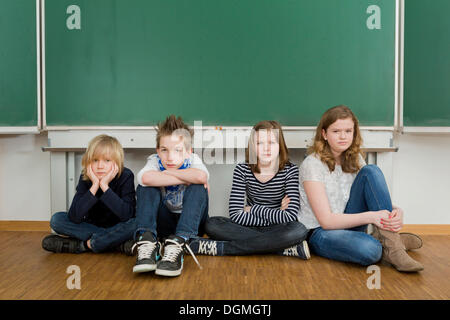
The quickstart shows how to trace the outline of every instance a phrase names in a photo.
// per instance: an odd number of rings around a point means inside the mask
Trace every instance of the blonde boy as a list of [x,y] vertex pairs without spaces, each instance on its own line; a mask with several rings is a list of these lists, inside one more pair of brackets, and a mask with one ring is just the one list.
[[130,227],[125,223],[135,216],[135,197],[134,176],[132,171],[123,166],[124,156],[122,147],[116,138],[105,135],[99,135],[91,140],[82,159],[82,170],[73,200],[68,212],[59,212],[54,214],[51,219],[50,224],[53,230],[60,235],[50,235],[45,237],[42,242],[42,246],[46,251],[57,252],[80,253],[88,251],[99,252],[113,249],[132,238],[133,233],[129,231]]

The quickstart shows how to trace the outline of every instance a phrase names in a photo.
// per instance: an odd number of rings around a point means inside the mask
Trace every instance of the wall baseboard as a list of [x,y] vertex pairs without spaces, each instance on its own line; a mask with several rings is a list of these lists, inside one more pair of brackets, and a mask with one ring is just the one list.
[[401,230],[400,232],[408,232],[425,235],[450,235],[450,224],[405,224]]
[[0,231],[45,231],[50,232],[51,230],[49,223],[49,221],[17,221],[19,220],[7,221],[3,220],[1,221],[0,222]]
[[[0,220],[0,231],[46,231],[50,233],[51,229],[49,225],[49,221],[24,221],[14,220],[12,221]],[[406,224],[400,232],[408,232],[425,235],[450,235],[450,224]]]

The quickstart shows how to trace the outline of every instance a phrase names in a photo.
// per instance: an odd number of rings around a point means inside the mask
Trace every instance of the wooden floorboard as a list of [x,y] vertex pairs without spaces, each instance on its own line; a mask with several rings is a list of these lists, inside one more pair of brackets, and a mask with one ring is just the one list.
[[[333,299],[450,299],[450,236],[423,235],[424,247],[409,254],[425,266],[425,271],[413,274],[399,273],[390,266],[379,264],[381,272],[381,289],[367,289],[367,280],[372,274],[365,273],[367,268],[351,264],[337,262],[315,256],[308,262],[297,258],[271,255],[236,257],[220,257],[198,256],[204,270],[199,269],[191,257],[186,256],[182,276],[175,278],[158,277],[153,274],[132,274],[135,258],[116,253],[92,254],[55,254],[47,252],[41,248],[41,240],[48,232],[24,232],[0,231],[0,299],[164,299],[184,299],[199,300],[226,299],[274,300]],[[81,271],[81,289],[68,290],[66,283],[70,275],[65,272],[70,265],[78,265]]]

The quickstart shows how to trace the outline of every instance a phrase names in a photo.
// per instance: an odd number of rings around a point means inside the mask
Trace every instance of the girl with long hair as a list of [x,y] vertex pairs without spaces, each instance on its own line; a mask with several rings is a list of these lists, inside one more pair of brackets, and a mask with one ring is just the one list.
[[[366,165],[361,149],[362,141],[357,118],[348,107],[341,105],[329,109],[323,115],[317,128],[312,146],[308,150],[308,155],[299,168],[300,182],[300,202],[301,212],[299,220],[309,229],[308,242],[312,253],[335,260],[360,264],[365,266],[377,263],[381,258],[395,267],[398,271],[413,272],[423,270],[423,266],[408,255],[406,250],[421,247],[421,239],[412,234],[406,234],[402,237],[398,232],[402,226],[404,213],[401,209],[392,206],[390,194],[382,172],[376,165]],[[366,233],[368,223],[374,225],[373,237]]]

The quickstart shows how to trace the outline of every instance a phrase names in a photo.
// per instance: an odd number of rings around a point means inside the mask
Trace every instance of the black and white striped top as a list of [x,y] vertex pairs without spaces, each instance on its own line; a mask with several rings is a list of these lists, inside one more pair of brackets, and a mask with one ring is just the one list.
[[[279,224],[297,220],[300,207],[299,196],[299,170],[296,165],[289,163],[270,180],[267,182],[263,183],[256,179],[248,164],[242,163],[237,165],[234,170],[232,188],[229,200],[229,209],[230,219],[234,222],[246,226],[267,226],[275,224]],[[291,200],[286,210],[280,210],[282,200],[286,194]],[[244,205],[251,206],[250,212],[244,212]]]

